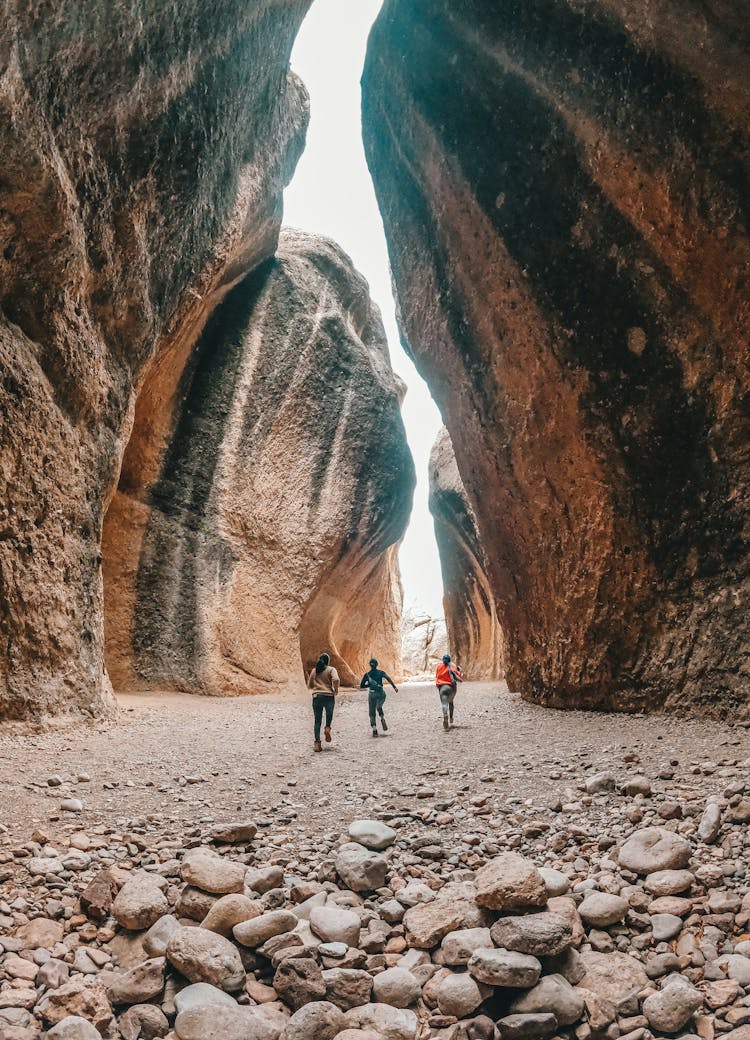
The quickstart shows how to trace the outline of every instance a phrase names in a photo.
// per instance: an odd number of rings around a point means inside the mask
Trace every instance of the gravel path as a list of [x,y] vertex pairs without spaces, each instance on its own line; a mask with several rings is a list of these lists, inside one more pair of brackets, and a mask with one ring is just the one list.
[[[32,735],[0,734],[0,796],[4,810],[1,819],[13,840],[26,840],[36,825],[52,836],[99,825],[124,827],[140,818],[164,830],[179,829],[224,818],[265,818],[311,835],[359,816],[384,811],[432,809],[444,802],[489,793],[496,804],[507,798],[531,799],[542,805],[562,795],[583,776],[610,767],[645,773],[660,790],[659,772],[665,772],[660,788],[674,794],[720,791],[722,772],[750,757],[750,736],[746,729],[698,719],[663,716],[639,717],[548,710],[524,703],[495,684],[464,684],[457,697],[455,729],[444,734],[434,687],[410,684],[389,695],[385,710],[391,732],[375,741],[370,734],[365,693],[342,692],[337,705],[333,744],[313,755],[309,696],[221,699],[174,695],[120,696],[120,713],[115,721]],[[81,814],[60,813],[59,804],[66,794],[84,801]],[[49,777],[59,777],[60,786],[48,787]]]

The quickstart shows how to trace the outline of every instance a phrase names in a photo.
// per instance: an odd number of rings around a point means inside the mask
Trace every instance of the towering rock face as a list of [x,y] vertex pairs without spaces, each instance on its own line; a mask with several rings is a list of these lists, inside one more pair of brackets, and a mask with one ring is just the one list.
[[448,432],[443,427],[434,445],[429,462],[430,509],[433,514],[443,580],[445,616],[450,652],[460,664],[467,679],[480,680],[501,679],[504,674],[503,640],[492,589],[487,573],[487,562],[477,528],[475,516],[461,479]]
[[[284,230],[276,256],[236,286],[214,312],[183,369],[177,392],[161,403],[167,414],[137,416],[118,491],[107,514],[104,542],[107,660],[115,688],[170,688],[210,694],[250,693],[302,685],[303,669],[327,649],[346,683],[358,679],[373,653],[398,672],[401,592],[395,551],[409,515],[415,475],[400,416],[400,388],[391,369],[382,322],[364,280],[333,242]],[[135,461],[145,456],[161,460],[155,478]],[[153,444],[154,429],[169,431],[165,440]]]
[[44,713],[104,709],[110,697],[103,656],[100,529],[128,436],[137,389],[152,358],[166,389],[176,357],[187,355],[210,309],[230,285],[274,250],[280,220],[281,189],[289,179],[303,141],[307,107],[304,90],[288,73],[288,54],[309,0],[230,0],[219,7],[189,0],[177,6],[136,1],[113,5],[105,2],[20,4],[0,4],[0,543],[0,718],[20,718]]
[[364,82],[364,137],[385,224],[404,335],[441,408],[484,546],[507,647],[507,674],[510,687],[545,704],[625,707],[691,704],[714,710],[747,710],[750,639],[748,360],[748,184],[750,84],[746,7],[736,0],[721,5],[610,0],[466,0],[387,0],[370,39]]

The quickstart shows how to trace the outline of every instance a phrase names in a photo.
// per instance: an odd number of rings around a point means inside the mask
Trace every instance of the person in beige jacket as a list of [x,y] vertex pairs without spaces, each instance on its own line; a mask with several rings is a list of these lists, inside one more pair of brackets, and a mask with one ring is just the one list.
[[312,698],[314,718],[314,752],[322,752],[321,735],[321,725],[325,711],[325,742],[331,742],[331,727],[334,711],[335,697],[339,689],[340,680],[336,669],[330,665],[330,656],[326,653],[322,653],[307,679],[307,686],[312,692]]

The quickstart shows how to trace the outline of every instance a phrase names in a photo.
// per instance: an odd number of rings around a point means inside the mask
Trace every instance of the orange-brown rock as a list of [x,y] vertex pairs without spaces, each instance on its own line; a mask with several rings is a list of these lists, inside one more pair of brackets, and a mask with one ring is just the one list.
[[506,640],[508,685],[544,704],[625,707],[685,706],[748,712],[750,540],[748,213],[750,66],[746,5],[609,0],[513,0],[500,4],[484,0],[386,0],[369,42],[363,98],[365,144],[385,224],[404,337],[442,410],[488,562],[488,574]]
[[209,310],[225,289],[274,250],[280,219],[281,190],[289,179],[304,136],[306,101],[303,88],[288,73],[289,51],[309,0],[229,0],[218,8],[190,0],[177,6],[133,2],[111,5],[98,0],[82,5],[53,0],[43,4],[0,4],[0,568],[0,718],[23,718],[50,712],[102,711],[111,697],[104,665],[100,534],[106,505],[116,483],[138,388],[149,360],[165,369],[190,349]]
[[449,434],[444,427],[440,432],[431,453],[429,465],[430,507],[433,517],[443,579],[445,616],[449,651],[462,668],[466,679],[489,680],[502,678],[504,674],[503,641],[492,590],[487,574],[487,562],[480,540],[475,516],[459,474]]
[[[238,694],[302,687],[303,666],[328,649],[345,682],[358,681],[373,652],[398,673],[401,593],[395,550],[408,520],[415,477],[400,415],[400,388],[391,369],[382,322],[364,281],[341,250],[328,240],[284,230],[276,256],[235,287],[213,313],[180,375],[177,391],[159,403],[166,410],[133,429],[140,457],[160,460],[158,470],[127,465],[107,516],[104,542],[107,658],[115,687],[174,689],[211,694]],[[167,434],[155,444],[145,437],[156,430]]]

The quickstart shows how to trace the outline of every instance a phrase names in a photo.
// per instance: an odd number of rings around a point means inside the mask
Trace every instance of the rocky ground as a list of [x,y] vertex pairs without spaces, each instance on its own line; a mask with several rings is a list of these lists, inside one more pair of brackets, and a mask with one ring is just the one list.
[[466,685],[459,695],[455,730],[444,734],[431,687],[407,687],[387,700],[390,733],[376,741],[370,736],[364,696],[346,692],[338,705],[333,745],[313,756],[307,697],[235,700],[127,697],[117,720],[33,735],[7,732],[0,737],[0,787],[4,811],[0,853],[0,1039],[9,1040],[171,1037],[175,1040],[379,1040],[574,1037],[578,1040],[647,1040],[651,1035],[750,1040],[750,833],[750,740],[746,729],[686,718],[557,713],[524,704],[491,685]]

